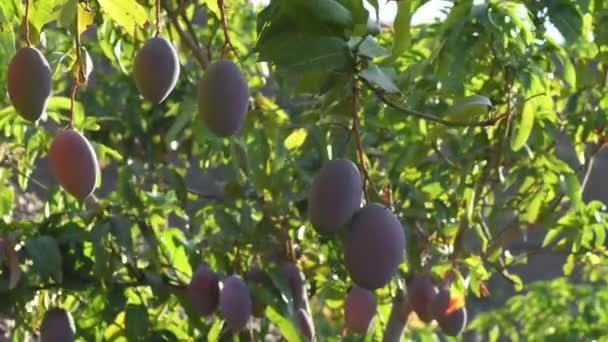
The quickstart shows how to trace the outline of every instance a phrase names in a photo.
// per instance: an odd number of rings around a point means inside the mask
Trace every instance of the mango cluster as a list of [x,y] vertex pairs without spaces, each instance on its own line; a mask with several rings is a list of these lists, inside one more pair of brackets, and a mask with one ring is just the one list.
[[413,310],[422,321],[429,323],[436,320],[442,331],[447,335],[455,336],[461,334],[467,323],[467,313],[464,296],[463,294],[454,296],[451,292],[449,287],[446,283],[439,287],[436,286],[431,276],[427,274],[416,274],[410,281],[408,285],[407,292],[408,300]]
[[343,231],[343,249],[345,266],[351,278],[355,284],[348,293],[344,304],[345,326],[351,331],[357,333],[366,333],[370,326],[376,311],[375,295],[373,291],[388,284],[396,272],[405,255],[406,240],[405,231],[397,217],[386,207],[379,203],[370,202],[361,208],[361,201],[363,193],[363,184],[360,172],[352,161],[344,159],[327,161],[314,178],[308,197],[308,212],[312,227],[321,235],[329,236]]
[[[19,49],[10,61],[8,68],[7,87],[10,100],[16,112],[23,118],[35,124],[46,110],[52,87],[52,72],[47,60],[39,50],[33,47],[26,46]],[[98,164],[95,152],[88,140],[80,133],[71,127],[60,130],[53,140],[48,155],[48,161],[51,172],[57,182],[69,193],[82,202],[94,191],[98,174]]]
[[[253,296],[249,289],[248,283],[267,288],[271,288],[272,282],[267,273],[254,263],[250,267],[243,278],[239,275],[233,274],[221,280],[219,275],[205,264],[200,265],[192,275],[187,291],[193,309],[203,316],[209,316],[217,312],[224,320],[228,329],[234,332],[239,332],[246,328],[251,316],[263,317],[266,303],[260,298]],[[295,311],[294,320],[304,337],[309,336],[308,340],[312,340],[314,335],[314,326],[308,312],[304,310],[305,282],[304,275],[294,263],[284,262],[279,267],[280,273],[284,282],[287,286],[293,301]]]

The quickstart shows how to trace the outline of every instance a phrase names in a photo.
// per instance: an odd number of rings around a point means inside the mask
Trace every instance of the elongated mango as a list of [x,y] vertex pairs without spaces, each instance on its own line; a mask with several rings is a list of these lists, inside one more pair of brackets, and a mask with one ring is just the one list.
[[47,60],[38,49],[30,47],[24,47],[19,49],[10,62],[8,68],[7,85],[9,97],[13,106],[19,115],[25,119],[35,123],[45,111],[51,91],[52,72]]
[[55,180],[60,184],[63,189],[81,201],[87,198],[94,191],[98,174],[98,161],[94,149],[86,138],[78,132],[72,129],[64,129],[57,134],[52,143],[48,155],[48,163]]
[[249,90],[247,82],[239,68],[231,60],[219,60],[210,65],[205,72],[199,82],[199,114],[210,130],[210,131],[219,136],[224,137],[230,136],[238,132],[241,128],[248,110],[249,96]]
[[148,40],[138,52],[135,58],[133,72],[137,88],[141,95],[147,100],[156,104],[163,102],[175,87],[180,73],[180,65],[176,50],[168,40],[162,37],[155,37]]

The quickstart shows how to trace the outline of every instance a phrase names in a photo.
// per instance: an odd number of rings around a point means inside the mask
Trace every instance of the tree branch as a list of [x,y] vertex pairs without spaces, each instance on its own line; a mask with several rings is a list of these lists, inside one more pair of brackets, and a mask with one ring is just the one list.
[[205,70],[209,64],[209,60],[194,40],[196,37],[192,37],[185,32],[181,26],[178,18],[179,12],[173,11],[165,5],[164,7],[172,24],[176,30],[178,34],[182,40],[191,51],[201,67]]
[[400,342],[402,338],[406,326],[409,320],[410,313],[413,311],[404,293],[401,291],[396,294],[393,300],[388,322],[384,332],[382,342]]
[[360,166],[362,170],[363,176],[363,189],[366,201],[366,203],[369,203],[369,197],[367,189],[367,184],[371,184],[371,183],[364,156],[365,156],[364,148],[362,142],[359,129],[360,125],[358,113],[359,109],[359,89],[356,77],[353,77],[352,88],[352,105],[351,109],[352,121],[352,131],[355,136],[359,158]]
[[493,126],[506,115],[500,115],[494,118],[476,122],[471,122],[449,121],[430,114],[420,112],[406,108],[398,104],[387,98],[385,93],[382,89],[375,87],[365,79],[359,77],[359,80],[369,89],[374,93],[379,100],[394,109],[409,115],[451,127],[484,127]]

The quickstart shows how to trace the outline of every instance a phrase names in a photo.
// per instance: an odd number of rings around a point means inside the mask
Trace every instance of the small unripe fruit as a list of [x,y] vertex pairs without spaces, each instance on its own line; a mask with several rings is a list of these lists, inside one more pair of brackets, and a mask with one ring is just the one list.
[[315,332],[314,325],[310,316],[307,311],[300,307],[296,313],[296,319],[297,325],[301,335],[306,342],[314,341],[315,337]]
[[337,232],[340,227],[346,224],[360,207],[363,187],[361,176],[355,164],[349,160],[332,160],[325,163],[319,172],[315,177],[310,190],[308,198],[308,212],[313,228],[320,234],[329,234]]
[[248,110],[249,96],[249,88],[246,80],[239,68],[230,60],[223,59],[210,64],[200,80],[199,85],[199,114],[212,133],[222,137],[230,136],[238,132],[241,128]]
[[430,276],[425,274],[425,275],[415,275],[408,285],[407,296],[408,296],[408,300],[412,308],[421,320],[427,323],[431,322],[433,319],[432,306],[438,291]]
[[78,132],[72,129],[64,129],[57,134],[52,143],[48,155],[48,164],[55,179],[63,188],[63,189],[81,201],[87,198],[94,191],[96,182],[98,175],[98,164],[96,155],[94,149],[86,138]]
[[70,314],[62,308],[51,308],[44,315],[40,328],[40,337],[42,342],[70,342],[75,340],[75,328],[73,320]]
[[357,333],[364,334],[368,331],[376,312],[376,302],[374,293],[366,289],[354,285],[349,291],[345,300],[344,308],[345,326],[349,331]]
[[17,113],[27,120],[34,122],[45,112],[51,91],[52,72],[47,60],[38,49],[30,47],[23,47],[18,50],[11,60],[8,67],[7,86],[10,100]]
[[444,288],[439,290],[432,305],[432,312],[440,327],[445,334],[453,336],[459,335],[465,329],[467,322],[467,311],[465,306],[464,298],[455,298],[451,297],[449,288]]
[[165,100],[174,88],[177,82],[180,72],[179,60],[175,49],[171,43],[166,39],[162,37],[155,37],[148,40],[138,52],[135,58],[133,73],[137,88],[141,95],[147,100],[153,103],[158,104]]
[[219,302],[219,278],[210,268],[205,265],[200,265],[192,277],[188,289],[188,293],[192,303],[192,305],[201,315],[206,316],[211,315],[217,307]]
[[399,221],[390,210],[378,203],[370,203],[358,211],[352,219],[344,241],[344,256],[346,269],[353,280],[358,286],[371,290],[386,286],[396,272],[399,265],[403,260],[405,252],[405,233]]
[[220,293],[220,299],[219,304],[220,310],[226,322],[229,329],[233,331],[239,331],[244,329],[251,315],[252,309],[252,304],[249,289],[243,280],[238,275],[232,275],[224,280],[222,289]]

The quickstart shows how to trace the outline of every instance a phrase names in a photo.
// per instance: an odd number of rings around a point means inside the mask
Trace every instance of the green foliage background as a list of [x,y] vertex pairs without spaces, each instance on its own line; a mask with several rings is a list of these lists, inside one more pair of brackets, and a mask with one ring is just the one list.
[[[44,53],[54,70],[53,93],[46,116],[35,125],[22,120],[13,110],[4,90],[0,100],[0,235],[16,241],[19,264],[13,266],[8,252],[0,255],[0,313],[14,319],[13,340],[22,340],[35,333],[46,307],[60,305],[73,312],[80,340],[217,340],[225,337],[220,319],[203,319],[192,312],[184,291],[193,269],[205,261],[224,275],[244,272],[251,261],[291,244],[308,281],[316,332],[324,342],[342,340],[342,301],[351,283],[343,266],[340,240],[319,237],[306,219],[306,194],[312,178],[325,160],[344,157],[359,161],[352,134],[352,78],[361,86],[359,117],[366,164],[372,184],[367,184],[371,199],[389,204],[407,229],[408,257],[390,286],[377,291],[378,315],[368,336],[348,339],[381,340],[392,297],[403,289],[406,279],[425,262],[438,277],[453,268],[457,277],[453,287],[466,290],[469,305],[484,303],[481,287],[492,276],[502,277],[526,294],[509,299],[501,310],[484,312],[468,327],[492,341],[503,335],[524,340],[593,338],[608,335],[606,308],[606,214],[600,202],[584,202],[581,193],[581,181],[604,142],[603,132],[608,106],[608,2],[598,0],[518,1],[458,1],[446,8],[446,19],[415,26],[410,25],[412,15],[425,1],[400,1],[394,26],[378,28],[360,0],[272,0],[266,8],[255,8],[243,0],[226,0],[230,34],[253,95],[243,132],[229,140],[214,137],[197,116],[196,86],[207,60],[218,60],[223,40],[216,1],[162,0],[164,35],[177,47],[183,69],[176,88],[165,102],[155,107],[141,100],[131,76],[134,54],[154,32],[154,2],[141,0],[33,0],[30,16],[32,42]],[[93,67],[88,86],[77,95],[76,127],[92,141],[104,172],[96,200],[81,205],[57,187],[45,170],[45,156],[56,131],[67,124],[76,32],[84,32],[81,41]],[[580,265],[580,286],[565,278],[529,286],[508,268],[526,262],[528,254],[514,255],[505,251],[509,242],[540,226],[548,228],[541,249],[566,253],[565,277]],[[253,336],[257,339],[276,329],[290,341],[298,340],[284,284],[277,280],[275,289],[255,289],[270,305]],[[21,24],[25,8],[19,0],[0,1],[0,65],[5,66],[23,40]],[[405,332],[408,338],[425,341],[440,333],[435,327],[413,325]],[[546,33],[550,22],[564,39]],[[6,84],[6,69],[0,67],[0,84]],[[504,223],[504,213],[516,214]],[[22,275],[14,284],[17,267]],[[377,9],[378,0],[366,1]]]

